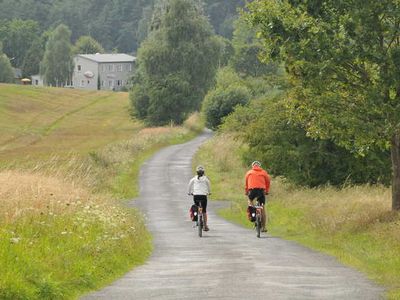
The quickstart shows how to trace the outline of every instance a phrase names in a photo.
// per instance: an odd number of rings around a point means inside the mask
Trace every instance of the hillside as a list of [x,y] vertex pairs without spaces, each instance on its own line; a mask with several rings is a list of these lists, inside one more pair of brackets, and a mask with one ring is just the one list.
[[0,84],[0,165],[15,159],[31,159],[44,158],[55,155],[62,155],[70,152],[79,153],[87,153],[110,143],[129,138],[133,132],[141,127],[140,123],[130,120],[128,112],[128,93],[122,93],[83,91],[71,89],[38,88],[23,86]]
[[51,88],[38,88],[0,84],[0,299],[74,299],[84,293],[104,286],[145,261],[151,251],[151,238],[145,227],[141,214],[135,209],[131,209],[122,204],[121,199],[137,197],[138,175],[141,163],[150,155],[165,145],[186,141],[194,135],[198,121],[195,115],[186,123],[186,127],[145,128],[141,123],[130,118],[127,93],[96,92]]

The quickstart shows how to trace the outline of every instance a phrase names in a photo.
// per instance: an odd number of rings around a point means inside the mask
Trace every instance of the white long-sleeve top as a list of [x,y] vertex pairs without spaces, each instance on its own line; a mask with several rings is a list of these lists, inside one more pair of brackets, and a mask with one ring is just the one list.
[[211,193],[210,184],[210,182],[208,178],[204,175],[199,178],[196,176],[191,179],[189,183],[188,189],[188,193],[190,194],[197,195],[207,195]]

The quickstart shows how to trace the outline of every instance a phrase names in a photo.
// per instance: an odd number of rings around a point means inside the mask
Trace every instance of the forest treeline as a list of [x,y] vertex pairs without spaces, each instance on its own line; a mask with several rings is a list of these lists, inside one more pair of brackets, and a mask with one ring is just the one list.
[[[155,10],[164,4],[162,0],[115,0],[111,1],[97,0],[82,1],[78,0],[61,1],[57,0],[5,0],[0,2],[0,64],[3,70],[0,75],[0,82],[11,82],[10,67],[3,54],[9,58],[11,66],[22,69],[24,78],[39,73],[41,61],[43,57],[48,38],[58,26],[65,25],[70,31],[70,41],[73,45],[82,37],[90,37],[99,44],[100,48],[107,52],[135,53],[143,40],[147,37]],[[197,0],[198,5],[201,6],[217,34],[227,38],[232,37],[233,23],[238,14],[237,9],[244,5],[244,0]]]
[[[71,36],[73,44],[81,36],[91,36],[96,40],[108,51],[114,50],[127,53],[135,52],[144,38],[147,34],[147,27],[151,19],[153,10],[158,1],[154,0],[115,0],[111,1],[101,0],[71,0],[67,1],[53,0],[5,0],[0,2],[0,36],[0,40],[4,40],[6,35],[5,31],[9,31],[5,25],[12,20],[31,20],[29,32],[40,35],[47,31],[55,28],[61,24],[67,25],[72,32]],[[200,2],[204,7],[205,13],[218,34],[229,38],[232,33],[232,24],[237,15],[237,8],[244,4],[244,0],[205,0]],[[5,47],[5,53],[10,57],[15,57],[14,53],[9,53]]]

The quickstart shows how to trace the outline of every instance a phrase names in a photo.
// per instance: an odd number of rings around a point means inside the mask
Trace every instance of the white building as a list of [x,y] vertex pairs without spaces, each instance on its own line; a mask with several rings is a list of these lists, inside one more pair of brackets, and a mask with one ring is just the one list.
[[75,88],[94,90],[120,90],[128,86],[134,70],[136,57],[125,54],[96,54],[79,54],[74,57],[74,70],[72,80],[74,89]]

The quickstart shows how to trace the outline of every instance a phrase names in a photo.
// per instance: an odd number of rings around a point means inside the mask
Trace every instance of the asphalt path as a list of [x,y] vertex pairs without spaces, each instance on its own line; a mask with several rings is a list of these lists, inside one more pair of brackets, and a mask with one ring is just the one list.
[[192,177],[191,160],[198,147],[210,136],[206,133],[188,143],[169,147],[159,152],[142,166],[140,179],[140,198],[132,201],[131,205],[137,206],[145,213],[148,226],[154,237],[154,251],[147,263],[135,269],[104,289],[86,296],[85,299],[192,299],[354,299],[382,299],[384,290],[371,282],[362,274],[337,262],[334,258],[308,249],[297,244],[264,234],[261,238],[256,238],[255,231],[243,228],[228,222],[216,216],[212,201],[209,205],[209,221],[210,231],[204,233],[200,239],[187,214],[193,200],[186,195],[188,181]]

